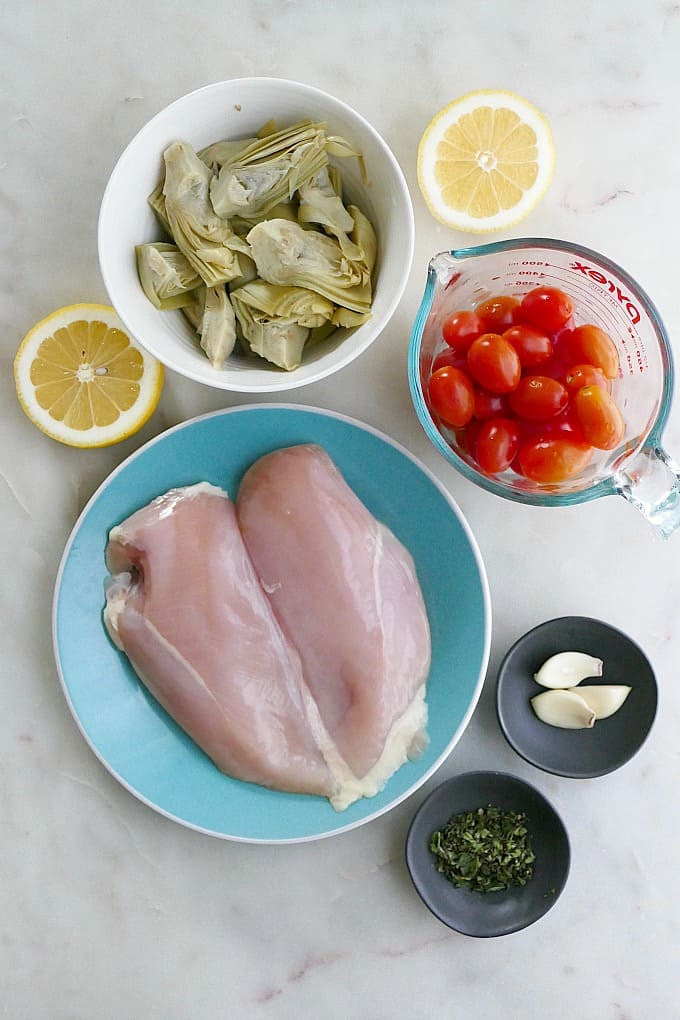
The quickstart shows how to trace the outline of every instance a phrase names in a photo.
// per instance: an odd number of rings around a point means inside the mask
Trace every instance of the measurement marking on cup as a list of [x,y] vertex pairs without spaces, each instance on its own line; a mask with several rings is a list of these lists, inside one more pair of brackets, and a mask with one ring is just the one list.
[[638,309],[630,297],[623,293],[619,285],[599,271],[591,267],[584,263],[574,260],[569,267],[572,271],[579,272],[601,286],[606,286],[610,293],[614,295],[625,310],[629,316],[633,324],[639,323],[641,317]]

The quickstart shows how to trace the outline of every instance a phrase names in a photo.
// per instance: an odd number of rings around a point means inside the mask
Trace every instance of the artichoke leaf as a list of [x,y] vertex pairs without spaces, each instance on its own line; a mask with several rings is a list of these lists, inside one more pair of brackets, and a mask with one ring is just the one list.
[[377,255],[377,238],[373,227],[370,221],[356,205],[351,205],[347,207],[355,225],[351,235],[353,242],[361,252],[361,259],[370,277],[373,273]]
[[361,313],[342,307],[337,307],[330,321],[336,326],[340,326],[346,328],[353,328],[361,325],[370,320],[371,316],[370,312]]
[[367,187],[369,181],[364,158],[362,153],[354,149],[348,141],[340,136],[328,136],[326,146],[328,154],[340,158],[356,158],[358,162],[362,184]]
[[137,245],[135,249],[137,266],[140,282],[147,297],[156,308],[163,310],[179,308],[192,303],[191,291],[200,286],[202,282],[200,277],[192,266],[176,245],[163,242],[154,242]]
[[[281,218],[290,220],[293,222],[298,222],[298,205],[297,200],[293,199],[276,204],[268,213],[266,218]],[[230,223],[235,232],[241,237],[245,237],[249,231],[255,225],[264,217],[257,215],[251,218],[235,215],[230,219]]]
[[315,140],[322,134],[325,140],[326,122],[315,123],[308,118],[291,126],[275,131],[260,135],[241,156],[238,162],[244,165],[277,157],[287,152],[302,143]]
[[195,331],[198,332],[202,321],[205,305],[207,287],[203,284],[188,293],[188,303],[181,307],[181,311]]
[[353,229],[349,235],[342,232],[337,232],[337,240],[344,256],[357,267],[361,267],[366,279],[371,279],[377,255],[377,239],[371,223],[358,207],[350,205],[347,212],[352,216]]
[[277,131],[277,126],[274,118],[271,118],[263,124],[257,133],[257,139],[261,139],[273,134]]
[[341,197],[343,196],[343,189],[342,180],[339,168],[329,162],[328,169],[328,175],[331,186],[337,195]]
[[312,347],[336,332],[337,326],[330,320],[317,327],[310,330],[309,336],[305,344],[305,351],[307,351]]
[[213,171],[219,170],[223,165],[238,157],[243,151],[258,140],[253,137],[239,139],[225,139],[211,144],[196,152],[197,156]]
[[153,211],[159,223],[166,234],[172,236],[171,228],[167,217],[165,201],[165,197],[163,192],[164,184],[164,177],[147,198],[147,202]]
[[257,268],[253,260],[249,256],[239,255],[239,261],[241,269],[240,275],[229,281],[227,285],[230,293],[248,283],[258,278]]
[[272,284],[260,279],[256,279],[239,288],[235,300],[247,305],[256,316],[259,314],[268,318],[293,321],[302,326],[315,328],[332,319],[336,308],[332,302],[315,292],[305,288]]

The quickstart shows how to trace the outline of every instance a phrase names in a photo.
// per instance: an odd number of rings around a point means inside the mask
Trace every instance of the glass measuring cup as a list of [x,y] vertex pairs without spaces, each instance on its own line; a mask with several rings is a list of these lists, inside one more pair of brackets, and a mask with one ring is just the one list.
[[[665,538],[680,526],[680,467],[667,454],[660,442],[670,408],[673,389],[673,360],[667,332],[652,301],[624,269],[590,249],[560,240],[527,237],[439,253],[430,262],[424,295],[414,324],[409,349],[409,382],[415,409],[426,434],[443,456],[469,479],[497,495],[536,506],[565,506],[613,494],[623,495]],[[568,292],[574,304],[574,324],[595,323],[613,338],[619,354],[620,372],[612,384],[612,395],[627,422],[623,441],[612,451],[597,451],[587,468],[575,477],[555,484],[537,484],[509,469],[496,475],[484,474],[456,440],[455,434],[438,423],[429,412],[425,395],[434,357],[445,347],[441,330],[443,321],[455,311],[476,306],[489,297],[508,293],[519,298],[536,286],[556,286]]]

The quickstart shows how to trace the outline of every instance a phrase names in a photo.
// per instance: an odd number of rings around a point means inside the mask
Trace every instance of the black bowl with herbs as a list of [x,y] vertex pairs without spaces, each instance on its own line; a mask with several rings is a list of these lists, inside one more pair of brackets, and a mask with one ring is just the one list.
[[462,934],[478,937],[493,937],[508,934],[527,927],[548,912],[564,888],[570,867],[570,845],[562,819],[543,795],[526,781],[506,773],[485,771],[460,774],[440,784],[425,800],[413,818],[406,841],[406,862],[412,881],[423,902],[440,921]]

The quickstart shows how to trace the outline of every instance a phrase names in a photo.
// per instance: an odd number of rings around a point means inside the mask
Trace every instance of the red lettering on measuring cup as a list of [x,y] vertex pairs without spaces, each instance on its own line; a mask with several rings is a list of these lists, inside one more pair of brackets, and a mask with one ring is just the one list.
[[614,295],[625,310],[634,325],[640,321],[640,312],[632,300],[621,291],[620,287],[598,270],[575,260],[570,266],[571,270],[580,272],[585,276],[602,286],[606,286],[610,293]]

